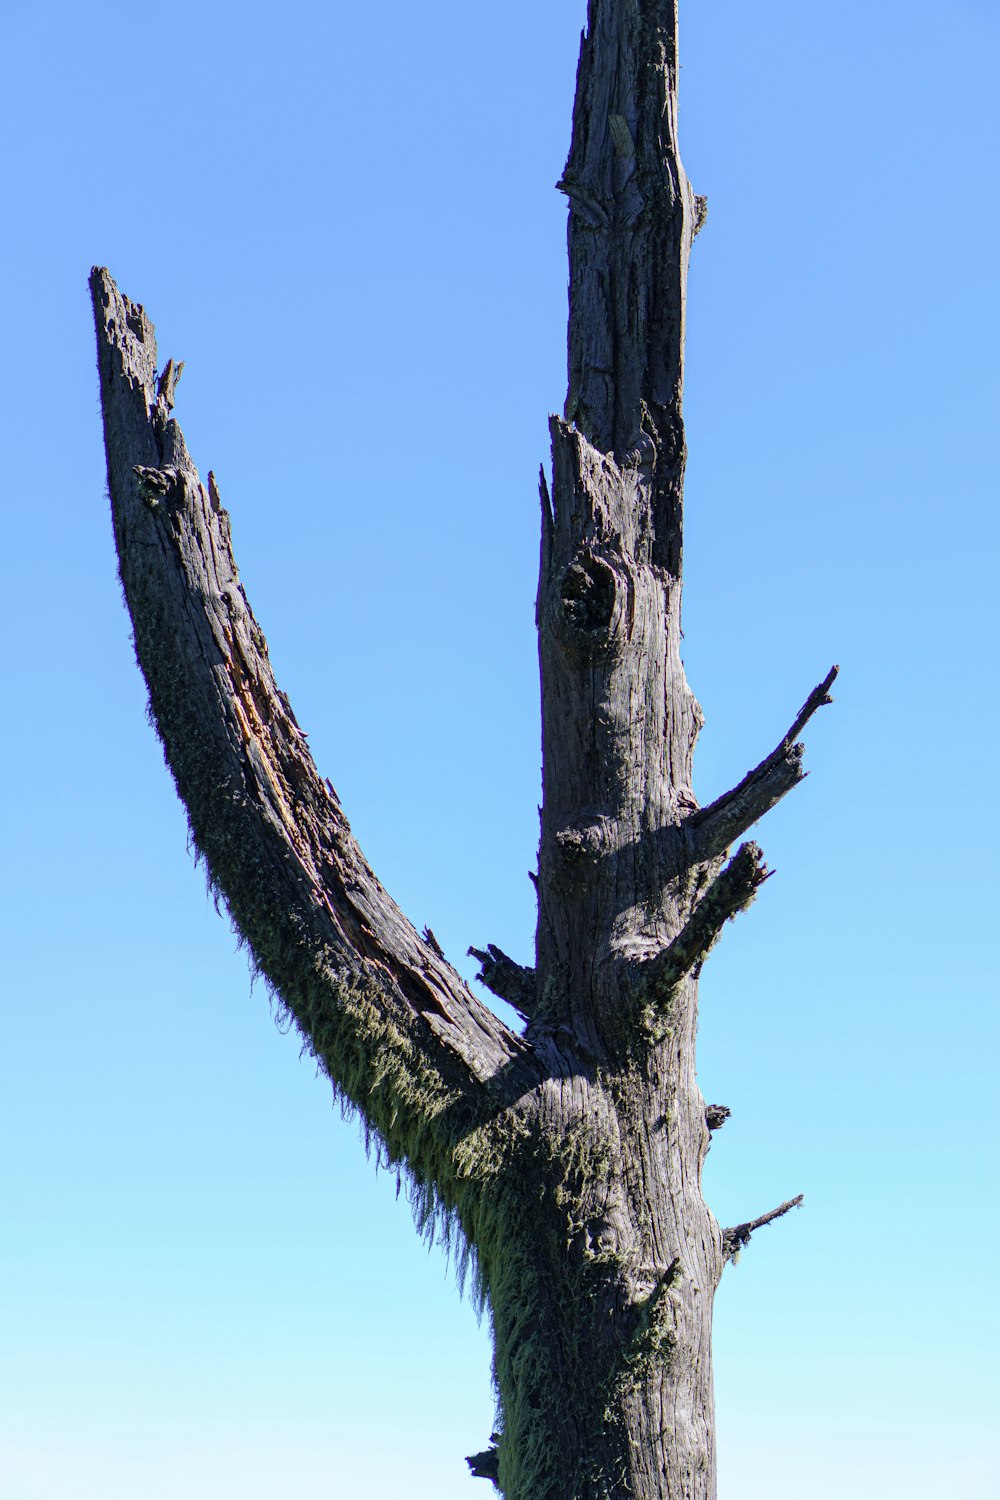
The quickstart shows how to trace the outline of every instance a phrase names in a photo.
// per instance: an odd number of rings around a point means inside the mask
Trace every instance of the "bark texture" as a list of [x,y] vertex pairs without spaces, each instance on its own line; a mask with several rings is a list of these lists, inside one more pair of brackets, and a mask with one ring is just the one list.
[[121,573],[151,707],[198,849],[245,940],[336,1087],[410,1178],[423,1222],[442,1214],[471,1253],[493,1329],[500,1429],[469,1467],[514,1500],[709,1500],[715,1495],[711,1305],[725,1263],[762,1227],[799,1200],[724,1232],[703,1201],[699,1179],[710,1136],[729,1111],[703,1101],[694,1075],[698,971],[727,920],[750,903],[767,873],[757,844],[729,847],[803,775],[798,732],[828,696],[834,672],[811,694],[782,742],[738,787],[699,810],[690,772],[701,716],[680,660],[685,285],[691,242],[705,214],[684,173],[677,146],[677,60],[675,0],[591,0],[581,49],[570,155],[561,185],[570,200],[569,386],[565,416],[551,419],[552,485],[541,479],[542,541],[537,610],[543,706],[543,786],[535,962],[522,965],[493,944],[475,950],[485,983],[526,1018],[523,1036],[502,1024],[448,964],[431,932],[417,933],[384,891],[359,850],[332,786],[319,776],[287,699],[274,682],[264,639],[238,580],[226,513],[212,472],[202,484],[172,413],[180,367],[170,361],[159,376],[152,324],[101,269],[92,278],[110,490]]

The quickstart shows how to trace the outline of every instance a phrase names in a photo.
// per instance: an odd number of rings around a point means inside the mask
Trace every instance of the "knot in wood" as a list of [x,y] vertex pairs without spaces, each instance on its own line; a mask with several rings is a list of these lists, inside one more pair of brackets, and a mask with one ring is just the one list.
[[151,510],[157,510],[162,502],[175,497],[178,492],[182,491],[183,481],[176,467],[171,466],[160,469],[135,464],[132,471],[137,479],[141,498]]
[[619,580],[615,570],[607,560],[588,547],[581,547],[564,570],[559,581],[557,613],[560,637],[564,643],[591,660],[609,651],[615,642],[620,611],[617,607],[619,596]]
[[607,820],[602,819],[588,823],[564,827],[555,834],[556,845],[563,859],[572,863],[583,861],[595,861],[611,847],[611,838]]

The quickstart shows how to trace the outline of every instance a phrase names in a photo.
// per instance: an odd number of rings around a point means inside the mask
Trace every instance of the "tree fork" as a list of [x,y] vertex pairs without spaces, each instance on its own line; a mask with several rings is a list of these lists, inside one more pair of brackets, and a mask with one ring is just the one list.
[[514,1500],[714,1500],[715,1464],[711,1356],[711,1303],[725,1264],[753,1232],[797,1202],[723,1233],[701,1197],[701,1163],[728,1109],[705,1104],[694,1077],[698,971],[727,920],[750,901],[766,874],[757,845],[745,844],[723,869],[729,845],[803,775],[797,735],[828,695],[836,669],[815,689],[778,748],[732,791],[700,810],[692,790],[692,756],[703,716],[681,666],[684,324],[688,255],[706,207],[692,192],[677,151],[677,0],[590,0],[578,70],[571,145],[561,188],[569,197],[570,312],[566,411],[551,419],[552,487],[541,476],[542,539],[537,611],[542,692],[543,776],[535,964],[522,966],[494,945],[476,951],[484,982],[526,1017],[523,1037],[499,1022],[449,964],[429,927],[420,936],[386,894],[358,848],[332,785],[318,776],[302,730],[272,675],[265,641],[237,577],[227,513],[212,472],[203,486],[172,414],[181,365],[158,372],[152,324],[100,269],[92,277],[109,482],[121,574],[154,719],[200,852],[241,933],[329,1076],[412,1179],[421,1213],[443,1210],[474,1252],[492,1328],[500,1427],[470,1465]]

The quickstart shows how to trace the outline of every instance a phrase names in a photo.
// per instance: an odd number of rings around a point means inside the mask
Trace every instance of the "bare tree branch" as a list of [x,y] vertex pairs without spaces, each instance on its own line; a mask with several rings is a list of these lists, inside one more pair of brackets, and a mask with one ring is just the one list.
[[330,784],[321,780],[287,700],[274,681],[265,640],[241,586],[232,552],[229,518],[212,474],[203,487],[171,410],[179,367],[170,362],[157,379],[154,329],[141,308],[120,294],[107,271],[97,268],[91,276],[112,506],[122,580],[134,627],[136,653],[149,689],[151,709],[199,851],[260,967],[277,989],[332,1079],[378,1129],[391,1131],[391,1121],[421,1113],[434,1119],[446,1100],[476,1102],[483,1084],[529,1054],[525,1043],[486,1008],[449,964],[430,933],[422,939],[391,900],[364,859]]
[[488,943],[486,952],[470,946],[467,953],[479,961],[481,969],[478,979],[493,993],[505,1001],[527,1019],[534,1013],[537,990],[537,978],[535,969],[518,964],[496,945]]
[[800,1206],[804,1200],[804,1194],[799,1194],[794,1198],[783,1203],[769,1212],[755,1219],[727,1229],[723,1230],[723,1245],[725,1260],[733,1260],[749,1241],[753,1232],[781,1217],[792,1209]]
[[725,922],[750,905],[758,889],[773,873],[764,866],[762,852],[756,843],[748,842],[741,846],[737,853],[712,883],[678,934],[665,950],[640,965],[639,972],[649,991],[661,1001],[669,997],[683,978],[702,963],[720,935]]
[[836,664],[809,696],[778,746],[735,787],[690,817],[688,827],[695,835],[699,859],[708,859],[722,853],[807,775],[802,766],[804,747],[796,738],[817,710],[833,701],[829,691],[840,670]]

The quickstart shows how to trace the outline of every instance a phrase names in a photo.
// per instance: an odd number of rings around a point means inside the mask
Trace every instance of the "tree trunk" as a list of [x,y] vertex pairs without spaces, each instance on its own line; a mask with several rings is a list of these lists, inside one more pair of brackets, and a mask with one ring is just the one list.
[[[698,1164],[707,1134],[702,1116],[676,1129],[671,1084],[677,1069],[660,1069],[670,1042],[643,1066],[608,1069],[562,1045],[546,1047],[555,1075],[535,1096],[531,1123],[516,1152],[509,1190],[498,1194],[498,1229],[480,1241],[482,1271],[489,1294],[502,1425],[498,1441],[498,1480],[504,1495],[542,1500],[601,1500],[607,1497],[706,1497],[715,1493],[710,1342],[712,1297],[723,1262],[723,1237],[698,1195]],[[685,1152],[694,1133],[694,1171],[687,1182]]]
[[319,778],[240,585],[215,477],[202,485],[172,413],[178,366],[157,375],[153,326],[101,270],[92,275],[110,487],[123,582],[152,709],[199,851],[249,946],[339,1092],[361,1113],[387,1158],[407,1170],[425,1222],[443,1214],[471,1249],[492,1324],[501,1432],[469,1465],[515,1500],[708,1500],[716,1494],[710,1333],[713,1297],[725,1263],[757,1227],[792,1205],[723,1232],[702,1200],[700,1178],[710,1133],[729,1111],[706,1107],[694,1078],[698,970],[726,921],[750,902],[767,873],[756,845],[729,846],[803,776],[798,732],[827,697],[836,668],[813,693],[776,749],[733,790],[700,810],[692,793],[691,760],[702,717],[679,659],[684,445],[681,411],[687,261],[705,202],[694,197],[677,153],[676,0],[590,0],[579,68],[571,150],[561,186],[570,199],[569,387],[565,418],[552,418],[552,489],[542,477],[542,549],[537,612],[542,682],[543,782],[535,965],[521,966],[493,945],[479,952],[483,981],[525,1016],[523,1037],[500,1023],[450,967],[429,930],[421,938],[386,894],[358,850],[333,788]]

